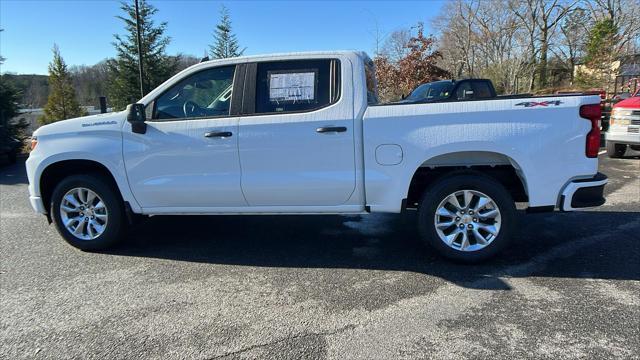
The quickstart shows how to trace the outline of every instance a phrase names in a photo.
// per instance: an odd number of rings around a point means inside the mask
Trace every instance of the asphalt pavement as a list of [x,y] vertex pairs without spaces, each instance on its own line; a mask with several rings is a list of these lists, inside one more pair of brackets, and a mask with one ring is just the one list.
[[154,217],[133,229],[124,245],[106,253],[85,253],[68,246],[42,216],[34,214],[29,205],[24,164],[0,165],[0,358],[173,359],[360,359],[433,358],[454,359],[477,358],[506,359],[521,358],[640,359],[640,155],[611,160],[601,155],[600,170],[608,175],[607,203],[598,209],[578,212],[522,215],[517,235],[506,252],[485,264],[470,266],[453,264],[436,256],[418,242],[413,215],[323,216],[248,216]]

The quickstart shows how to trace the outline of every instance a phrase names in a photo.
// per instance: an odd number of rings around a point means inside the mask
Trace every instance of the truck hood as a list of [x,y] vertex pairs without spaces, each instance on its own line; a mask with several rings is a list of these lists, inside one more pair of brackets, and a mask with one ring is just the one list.
[[63,120],[40,127],[32,134],[35,136],[42,136],[69,133],[78,133],[90,131],[100,131],[105,130],[112,131],[121,129],[123,123],[126,119],[126,111],[111,113],[101,114]]
[[627,99],[623,100],[619,102],[614,105],[614,108],[631,108],[636,109],[640,108],[640,96],[634,96]]

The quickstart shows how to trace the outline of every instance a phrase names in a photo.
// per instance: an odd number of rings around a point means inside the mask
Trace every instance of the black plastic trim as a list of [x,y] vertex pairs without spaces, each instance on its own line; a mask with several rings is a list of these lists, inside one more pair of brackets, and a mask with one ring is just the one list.
[[236,70],[235,70],[233,87],[230,108],[230,116],[238,116],[241,114],[243,97],[243,90],[245,79],[246,68],[246,64],[240,64],[236,66]]
[[245,76],[243,93],[242,108],[242,115],[246,115],[253,114],[255,111],[256,82],[257,76],[257,65],[259,64],[255,62],[253,63],[246,64],[247,67]]
[[597,186],[589,187],[582,187],[575,191],[571,200],[571,208],[577,208],[594,207],[603,205],[606,201],[603,195],[604,189],[605,184]]
[[553,205],[547,205],[549,206],[544,206],[528,207],[526,210],[527,213],[539,213],[552,212],[555,210],[555,206]]

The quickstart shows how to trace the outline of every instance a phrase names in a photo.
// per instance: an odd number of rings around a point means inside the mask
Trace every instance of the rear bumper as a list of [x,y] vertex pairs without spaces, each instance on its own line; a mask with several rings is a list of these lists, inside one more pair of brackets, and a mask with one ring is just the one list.
[[563,211],[572,211],[578,209],[602,206],[606,201],[603,195],[604,187],[607,183],[608,179],[606,175],[598,172],[593,178],[576,180],[569,182],[565,187],[561,194],[559,208]]

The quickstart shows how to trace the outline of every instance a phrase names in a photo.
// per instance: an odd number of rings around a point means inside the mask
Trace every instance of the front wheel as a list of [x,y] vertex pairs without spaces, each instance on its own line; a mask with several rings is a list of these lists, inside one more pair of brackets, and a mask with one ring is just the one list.
[[436,182],[433,187],[424,192],[418,212],[419,229],[423,241],[443,256],[456,261],[471,263],[485,260],[497,254],[508,244],[517,220],[515,204],[509,192],[498,182],[481,174],[460,174],[445,177]]
[[124,211],[122,202],[115,189],[99,177],[92,175],[73,175],[64,179],[56,186],[51,197],[50,212],[60,235],[71,245],[82,250],[101,250],[111,247],[121,240],[124,230]]
[[606,149],[608,157],[613,158],[619,158],[623,156],[625,154],[627,146],[626,144],[619,144],[608,141],[606,143]]

